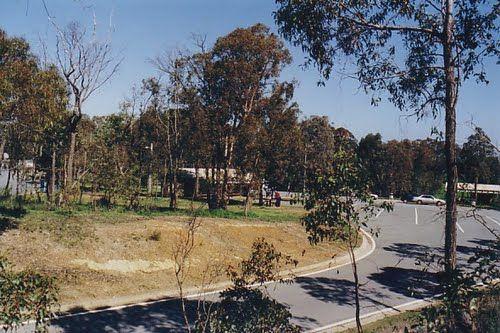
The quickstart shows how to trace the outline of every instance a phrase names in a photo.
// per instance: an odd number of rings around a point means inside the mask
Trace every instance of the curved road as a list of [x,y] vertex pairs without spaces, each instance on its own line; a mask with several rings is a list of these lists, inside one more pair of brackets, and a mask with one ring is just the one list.
[[[429,252],[439,254],[444,242],[444,213],[442,207],[409,205],[396,203],[393,212],[382,212],[371,222],[373,227],[380,227],[380,236],[375,239],[376,248],[370,256],[359,262],[359,270],[362,287],[362,315],[390,309],[397,310],[406,304],[412,304],[437,293],[435,274],[422,272],[422,267],[414,265],[416,258]],[[331,326],[350,320],[354,315],[354,296],[350,264],[340,268],[297,278],[290,284],[268,284],[268,289],[273,297],[289,306],[294,316],[293,320],[307,331],[329,331]],[[50,332],[184,332],[178,300],[171,299],[150,304],[136,305],[65,317],[53,321]],[[461,261],[476,251],[477,247],[487,245],[493,238],[489,232],[472,218],[466,217],[467,208],[459,208],[458,252]],[[500,211],[479,211],[487,225],[500,233]],[[196,305],[195,300],[189,302],[193,309]]]

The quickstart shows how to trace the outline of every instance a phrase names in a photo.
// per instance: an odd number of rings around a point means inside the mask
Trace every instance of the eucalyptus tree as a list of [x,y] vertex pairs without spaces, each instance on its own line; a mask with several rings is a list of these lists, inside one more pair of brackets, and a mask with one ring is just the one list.
[[18,162],[27,159],[33,159],[38,169],[46,172],[48,181],[47,192],[48,197],[52,200],[55,187],[56,175],[56,164],[59,163],[64,142],[62,125],[67,119],[67,87],[63,79],[55,66],[40,64],[36,56],[31,53],[29,44],[24,39],[9,37],[0,29],[0,105],[1,149],[0,154],[3,158],[4,149],[8,150],[11,163],[11,167],[16,167]]
[[[329,164],[309,175],[305,207],[310,212],[303,219],[303,223],[308,233],[310,242],[314,244],[326,241],[338,241],[345,245],[350,256],[354,283],[354,290],[357,331],[362,333],[362,328],[360,316],[360,282],[355,250],[362,238],[362,227],[367,228],[373,233],[378,234],[378,230],[369,226],[368,222],[377,209],[370,195],[366,177],[356,151],[352,146],[352,141],[347,135],[336,136],[335,146]],[[391,206],[384,203],[382,209],[391,210]]]
[[7,138],[19,133],[18,111],[33,110],[34,105],[31,96],[33,92],[33,82],[38,70],[37,60],[35,56],[31,51],[29,43],[22,38],[12,37],[8,36],[4,31],[0,29],[0,141],[0,159],[3,160],[4,150],[7,149],[12,157],[11,160],[16,158],[15,154],[20,155],[21,151],[13,148],[12,145],[19,142]]
[[67,87],[64,80],[55,66],[51,65],[44,70],[38,72],[35,81],[35,85],[36,89],[33,98],[36,105],[36,112],[27,116],[26,124],[29,124],[28,134],[26,141],[35,144],[32,154],[38,163],[41,170],[45,172],[47,181],[46,192],[49,201],[54,205],[56,197],[57,171],[62,168],[62,157],[66,145],[67,139],[65,135],[65,125],[69,118],[70,114],[67,108],[68,103],[67,94]]
[[481,128],[476,127],[474,132],[463,145],[459,155],[459,169],[461,178],[465,181],[470,182],[475,184],[475,198],[477,202],[477,185],[479,182],[496,184],[500,183],[500,162],[498,152],[486,133]]
[[[192,150],[191,157],[196,160],[195,153],[202,153],[199,149],[201,142],[197,143],[192,139],[200,139],[200,133],[196,125],[196,121],[203,122],[202,118],[196,119],[194,118],[202,115],[196,112],[198,109],[195,102],[189,99],[196,98],[192,93],[192,89],[189,85],[190,79],[189,67],[186,62],[186,56],[179,51],[174,55],[170,55],[162,57],[157,57],[154,63],[159,70],[168,76],[165,85],[166,102],[168,106],[164,111],[159,120],[163,127],[165,134],[165,150],[166,154],[165,163],[167,171],[165,175],[168,179],[168,184],[170,199],[170,208],[173,209],[177,208],[178,187],[178,181],[177,177],[181,163],[186,153]],[[198,166],[197,160],[194,165]],[[194,128],[190,126],[194,124]]]
[[303,173],[302,177],[303,185],[303,191],[306,191],[308,181],[323,170],[326,170],[329,166],[333,158],[335,142],[334,128],[330,122],[327,116],[311,116],[311,117],[304,119],[300,124],[303,142],[302,148],[303,160]]
[[266,118],[264,123],[265,131],[265,135],[258,139],[261,144],[261,153],[264,159],[264,168],[263,177],[271,188],[280,189],[295,189],[301,185],[300,181],[302,173],[300,166],[302,162],[302,136],[299,119],[300,111],[298,104],[292,101],[295,85],[290,83],[283,83],[276,86],[275,92],[268,100],[264,107]]
[[226,208],[231,177],[229,169],[235,167],[235,149],[240,131],[252,121],[262,117],[260,107],[264,99],[270,96],[273,85],[286,65],[290,63],[291,57],[282,40],[270,32],[268,28],[260,23],[247,28],[239,28],[218,39],[210,49],[205,48],[204,43],[200,43],[200,52],[184,58],[184,62],[189,67],[185,85],[183,86],[184,96],[190,96],[190,101],[185,100],[188,109],[194,110],[201,116],[198,128],[206,144],[202,147],[208,156],[204,161],[209,187],[207,200],[211,209]]
[[219,38],[210,51],[210,61],[205,69],[205,83],[203,94],[207,99],[207,113],[211,130],[209,140],[213,143],[214,163],[213,167],[217,173],[222,173],[221,181],[216,182],[211,207],[226,208],[228,196],[229,170],[234,161],[234,149],[239,131],[250,118],[258,114],[260,101],[269,93],[270,85],[274,79],[278,78],[284,66],[291,62],[291,56],[281,40],[275,35],[270,33],[269,28],[261,24],[257,24],[247,28],[239,28],[225,36]]
[[[299,108],[297,104],[292,101],[294,89],[294,83],[283,82],[274,84],[269,97],[263,98],[259,101],[259,112],[249,115],[239,131],[235,145],[234,164],[239,173],[241,180],[246,186],[245,214],[253,203],[255,190],[261,189],[263,180],[273,189],[290,187],[298,160],[298,154],[300,142],[300,133],[298,121]],[[259,203],[263,204],[262,192],[260,190]]]
[[381,135],[378,133],[375,134],[369,133],[365,137],[361,138],[358,147],[358,155],[363,166],[364,170],[367,174],[370,181],[370,185],[372,193],[383,194],[387,194],[385,188],[386,179],[385,178],[385,153]]
[[71,115],[66,128],[69,141],[68,153],[66,167],[66,176],[67,186],[66,190],[72,191],[74,187],[74,165],[77,128],[83,114],[82,108],[84,104],[89,98],[112,78],[117,71],[122,60],[116,59],[112,51],[111,45],[108,40],[100,41],[95,30],[95,24],[92,32],[88,33],[86,29],[76,22],[72,22],[62,29],[57,26],[53,20],[56,31],[56,62],[60,71],[65,79],[71,94]]
[[472,79],[487,84],[484,62],[487,57],[499,57],[498,23],[499,3],[494,1],[478,0],[459,1],[449,0],[382,1],[336,0],[303,1],[299,0],[276,0],[278,8],[274,15],[281,34],[295,45],[300,46],[308,55],[307,63],[316,66],[324,78],[328,79],[346,58],[354,60],[354,77],[359,81],[366,92],[372,94],[372,103],[377,104],[385,93],[394,105],[415,115],[419,118],[429,115],[435,116],[444,110],[445,118],[445,144],[447,181],[446,198],[445,252],[445,271],[448,278],[452,277],[456,268],[456,228],[457,218],[456,195],[457,184],[456,129],[456,109],[460,88],[465,81]]

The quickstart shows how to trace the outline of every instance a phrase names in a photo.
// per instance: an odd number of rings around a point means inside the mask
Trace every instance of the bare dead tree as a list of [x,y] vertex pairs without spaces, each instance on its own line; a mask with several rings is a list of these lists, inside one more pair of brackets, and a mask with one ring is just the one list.
[[186,225],[184,229],[179,232],[177,236],[177,241],[173,246],[174,271],[177,285],[179,292],[179,297],[181,301],[182,312],[184,317],[185,324],[187,332],[191,332],[191,325],[187,314],[184,290],[184,283],[189,271],[189,266],[188,261],[195,246],[195,236],[196,232],[200,226],[200,222],[195,215]]
[[170,209],[177,209],[178,186],[177,175],[179,169],[179,165],[183,155],[183,148],[181,144],[182,128],[181,123],[182,119],[181,109],[182,107],[181,96],[183,89],[186,89],[185,83],[187,74],[185,63],[187,56],[185,51],[177,50],[170,53],[164,52],[149,61],[163,74],[167,76],[167,81],[165,85],[170,107],[168,107],[162,117],[157,118],[164,128],[166,133],[166,159],[164,164],[168,166],[168,179],[170,198]]
[[56,61],[60,70],[68,85],[71,95],[71,101],[72,113],[67,126],[67,131],[69,138],[69,145],[67,163],[67,177],[65,185],[67,190],[74,188],[74,161],[77,127],[82,117],[82,108],[84,104],[94,93],[105,85],[116,73],[123,59],[117,59],[112,51],[111,44],[109,40],[100,41],[97,37],[95,20],[91,35],[87,33],[86,29],[76,22],[69,23],[66,28],[62,29],[49,17],[56,31]]
[[[197,211],[203,208],[203,205],[197,209],[193,207],[193,201],[190,209],[192,217],[185,225],[183,229],[178,232],[177,239],[172,248],[172,254],[174,261],[174,272],[181,302],[181,308],[187,332],[191,332],[194,325],[189,318],[188,311],[186,304],[187,298],[184,287],[190,272],[190,266],[189,262],[196,247],[196,239],[198,231],[202,225],[202,221],[197,217]],[[208,291],[214,284],[225,272],[225,267],[220,263],[214,260],[209,262],[203,270],[200,283],[197,287],[203,293]],[[197,299],[196,314],[196,322],[197,332],[204,332],[208,329],[206,320],[209,316],[212,310],[213,302],[207,302],[205,298],[200,297]]]

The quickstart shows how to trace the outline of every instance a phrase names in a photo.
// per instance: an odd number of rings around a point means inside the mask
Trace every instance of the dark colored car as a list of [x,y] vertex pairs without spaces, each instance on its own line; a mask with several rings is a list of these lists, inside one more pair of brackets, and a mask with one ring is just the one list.
[[412,194],[406,194],[402,196],[401,199],[404,202],[410,202],[414,200],[412,199],[416,196]]

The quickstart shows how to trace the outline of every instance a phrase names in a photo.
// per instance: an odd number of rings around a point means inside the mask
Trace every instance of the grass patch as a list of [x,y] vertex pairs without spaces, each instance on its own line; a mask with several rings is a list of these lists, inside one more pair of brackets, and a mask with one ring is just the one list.
[[[426,332],[425,328],[421,327],[422,323],[422,319],[428,317],[424,314],[434,311],[433,307],[429,307],[418,310],[407,311],[396,315],[386,317],[377,321],[363,325],[363,332],[367,333],[422,332]],[[475,320],[476,332],[485,333],[498,333],[500,325],[500,287],[495,287],[487,293],[481,292],[475,299],[475,306],[478,310],[475,316]],[[354,327],[343,332],[344,333],[356,333],[357,331]]]
[[34,232],[47,233],[58,242],[67,246],[75,246],[84,240],[89,238],[94,235],[92,226],[89,222],[70,217],[56,218],[48,216],[50,217],[44,217],[40,219],[30,219],[30,218],[23,220],[20,226],[21,229],[29,232]]
[[[245,217],[242,202],[232,200],[226,210],[209,210],[204,202],[195,202],[179,198],[177,210],[168,209],[168,198],[141,198],[146,208],[136,211],[128,209],[123,205],[116,205],[108,209],[100,207],[96,209],[90,204],[90,198],[84,196],[82,204],[73,204],[58,208],[51,207],[46,203],[38,202],[33,198],[22,201],[6,198],[0,201],[0,234],[9,229],[18,228],[31,232],[39,232],[47,234],[60,243],[67,246],[74,246],[84,240],[93,236],[93,229],[100,224],[114,224],[125,223],[154,218],[196,215],[209,218],[273,222],[299,222],[301,217],[306,213],[302,207],[292,206],[284,206],[279,208],[254,206]],[[151,240],[156,240],[159,235],[152,235]]]
[[[405,332],[406,327],[410,328],[411,327],[419,322],[420,315],[420,311],[407,311],[397,315],[389,316],[369,324],[363,325],[363,332],[368,333],[382,333]],[[344,331],[344,333],[355,333],[358,331],[354,328]]]
[[209,210],[204,202],[179,199],[177,209],[168,209],[168,199],[164,198],[151,198],[142,200],[148,200],[148,204],[139,210],[130,210],[122,205],[117,205],[108,209],[104,208],[100,208],[94,209],[87,199],[80,204],[75,203],[68,206],[57,208],[51,208],[45,203],[41,203],[29,200],[19,204],[7,199],[0,200],[0,214],[22,220],[31,219],[39,219],[43,217],[66,218],[75,218],[79,219],[88,217],[97,222],[119,222],[125,217],[148,217],[171,216],[190,216],[194,213],[203,217],[233,219],[254,219],[269,222],[298,221],[306,214],[305,210],[299,206],[266,207],[254,206],[245,217],[243,203],[233,199],[226,209]]

